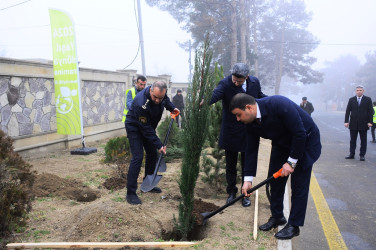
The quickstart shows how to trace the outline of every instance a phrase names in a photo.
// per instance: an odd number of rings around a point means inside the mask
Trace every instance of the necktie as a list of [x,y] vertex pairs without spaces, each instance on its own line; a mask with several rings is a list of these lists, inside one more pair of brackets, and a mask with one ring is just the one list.
[[260,118],[256,118],[256,123],[259,125],[261,125],[261,119]]

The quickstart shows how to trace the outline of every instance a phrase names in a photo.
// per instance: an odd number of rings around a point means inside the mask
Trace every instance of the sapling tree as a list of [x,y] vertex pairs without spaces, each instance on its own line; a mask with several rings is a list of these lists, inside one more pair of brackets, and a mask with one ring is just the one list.
[[196,51],[194,72],[192,82],[188,90],[186,99],[185,116],[185,121],[182,134],[184,155],[183,156],[179,186],[182,198],[179,205],[179,214],[178,221],[175,221],[176,228],[180,233],[183,239],[187,238],[189,232],[193,229],[195,219],[193,215],[194,199],[194,191],[199,172],[201,151],[207,134],[208,128],[209,102],[215,83],[213,76],[210,70],[210,66],[212,58],[212,52],[208,36],[201,48]]

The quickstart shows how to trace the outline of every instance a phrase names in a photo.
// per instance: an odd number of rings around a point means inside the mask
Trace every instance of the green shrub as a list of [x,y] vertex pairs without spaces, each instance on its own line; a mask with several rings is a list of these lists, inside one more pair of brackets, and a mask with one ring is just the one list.
[[5,236],[15,230],[26,225],[25,215],[30,211],[31,207],[32,194],[31,191],[35,176],[35,172],[31,171],[31,165],[27,163],[14,151],[12,139],[5,134],[1,129],[0,132],[0,236]]
[[121,136],[123,137],[118,137],[111,139],[106,143],[105,150],[105,157],[104,162],[107,163],[111,163],[116,162],[120,160],[120,161],[129,157],[130,155],[130,148],[128,140],[129,139],[125,136]]
[[[164,156],[165,162],[170,162],[174,159],[177,159],[182,158],[183,154],[182,130],[179,129],[176,123],[174,121],[168,138],[167,145],[166,155]],[[169,125],[171,120],[171,116],[166,116],[166,117],[159,125],[157,129],[158,135],[162,143],[163,143],[168,130]]]
[[[171,147],[172,146],[180,148],[182,148],[181,130],[178,127],[175,121],[174,120],[168,139],[167,144],[167,148]],[[168,114],[165,118],[159,125],[157,128],[158,137],[159,137],[162,143],[163,143],[168,130],[169,125],[171,120],[171,118]]]

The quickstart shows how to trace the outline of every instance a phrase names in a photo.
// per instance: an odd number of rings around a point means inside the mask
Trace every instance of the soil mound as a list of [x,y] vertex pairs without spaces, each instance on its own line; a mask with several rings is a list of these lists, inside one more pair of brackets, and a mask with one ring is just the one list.
[[125,188],[127,183],[127,179],[126,178],[116,177],[113,177],[106,179],[103,185],[107,190],[120,190]]
[[93,201],[100,197],[98,192],[84,186],[82,182],[75,180],[64,179],[52,174],[46,173],[41,174],[37,175],[34,183],[32,192],[35,197],[58,196],[63,197],[81,202],[88,202]]

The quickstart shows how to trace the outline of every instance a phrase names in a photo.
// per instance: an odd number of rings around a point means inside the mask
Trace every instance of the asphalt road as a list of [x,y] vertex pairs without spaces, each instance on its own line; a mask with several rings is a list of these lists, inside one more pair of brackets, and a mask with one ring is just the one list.
[[[346,160],[345,156],[349,154],[349,142],[350,138],[348,129],[344,128],[344,112],[313,112],[313,118],[321,131],[322,153],[320,159],[314,164],[313,171],[332,214],[344,241],[348,249],[376,249],[376,143],[370,143],[371,137],[370,131],[368,134],[368,143],[365,163],[359,160],[359,150],[360,142],[358,138],[355,160]],[[322,222],[318,215],[315,204],[310,193],[305,224],[301,229],[301,235],[293,239],[292,243],[293,249],[329,249],[328,240],[322,228]]]

